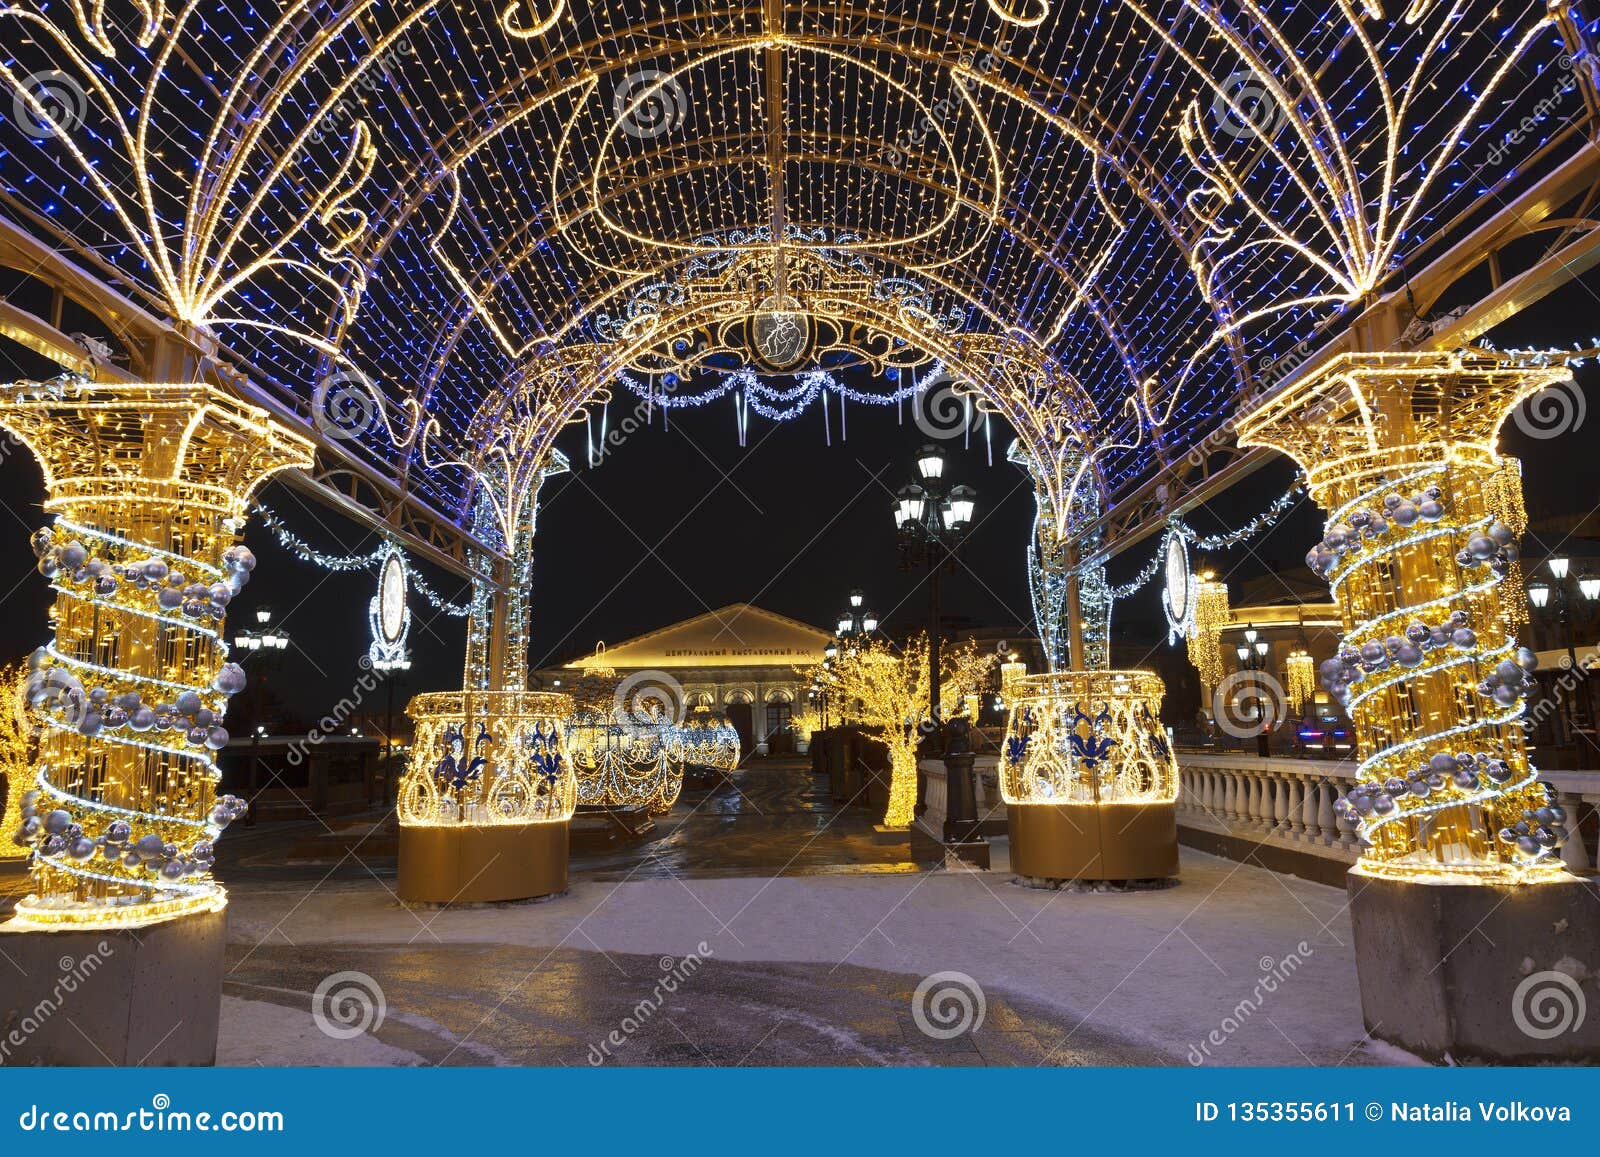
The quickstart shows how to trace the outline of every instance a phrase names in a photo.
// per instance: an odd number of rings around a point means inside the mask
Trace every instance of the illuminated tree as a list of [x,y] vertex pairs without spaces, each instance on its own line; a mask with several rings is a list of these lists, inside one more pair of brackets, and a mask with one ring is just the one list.
[[[889,798],[883,823],[888,828],[907,828],[912,821],[916,792],[917,747],[924,732],[929,696],[928,638],[918,634],[901,647],[877,638],[841,651],[831,664],[816,668],[812,673],[854,720],[876,730],[889,751],[891,766]],[[947,719],[962,712],[966,703],[976,700],[996,659],[970,642],[941,649],[941,718]]]
[[14,663],[0,671],[0,691],[11,710],[0,710],[0,777],[4,777],[3,809],[0,813],[0,859],[20,859],[28,854],[25,848],[16,844],[10,837],[21,827],[20,799],[31,779],[30,770],[36,745],[35,731],[26,717],[24,706],[28,671],[24,663]]

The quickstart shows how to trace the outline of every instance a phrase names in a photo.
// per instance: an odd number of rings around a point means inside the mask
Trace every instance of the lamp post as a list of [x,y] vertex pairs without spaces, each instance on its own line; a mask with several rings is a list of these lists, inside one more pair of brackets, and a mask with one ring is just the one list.
[[[1252,623],[1248,623],[1244,632],[1244,642],[1236,648],[1241,670],[1252,673],[1266,670],[1266,659],[1270,646],[1266,640],[1258,637],[1259,633]],[[1262,726],[1256,737],[1258,756],[1265,758],[1270,755],[1269,717],[1265,708],[1259,705],[1269,700],[1271,696],[1259,696],[1257,710],[1262,712]]]
[[[1570,611],[1574,586],[1578,595],[1587,603],[1600,599],[1600,578],[1585,570],[1573,580],[1570,571],[1570,559],[1556,554],[1546,560],[1545,566],[1554,582],[1537,575],[1527,583],[1528,597],[1535,611],[1543,611],[1553,606],[1568,656],[1568,669],[1583,685],[1583,722],[1592,724],[1593,715],[1587,667],[1578,663]],[[1570,700],[1563,695],[1563,711],[1568,735],[1572,738],[1577,769],[1582,769],[1587,762],[1582,745],[1578,742],[1577,723]]]
[[[927,738],[928,754],[944,757],[946,776],[946,820],[943,831],[945,846],[959,858],[987,862],[987,845],[979,838],[971,753],[964,726],[954,735],[948,734],[942,717],[941,656],[942,633],[940,597],[942,572],[953,563],[970,530],[977,496],[971,486],[947,484],[945,454],[935,445],[927,444],[916,454],[915,465],[920,481],[902,487],[893,506],[903,569],[925,564],[929,571],[929,733]],[[926,809],[926,777],[918,772],[916,812],[920,814]]]
[[[248,777],[247,798],[253,800],[258,790],[261,740],[267,736],[263,720],[265,705],[265,680],[269,663],[279,658],[289,648],[288,632],[271,627],[273,611],[265,605],[256,608],[254,614],[257,630],[240,632],[233,640],[233,648],[239,655],[241,662],[249,662],[255,668],[251,697],[255,727],[252,740],[252,758]],[[254,823],[252,813],[246,823]]]
[[849,606],[837,617],[836,634],[838,639],[850,645],[854,639],[875,632],[878,625],[878,618],[873,611],[864,609],[865,597],[864,593],[859,587],[849,593]]
[[953,567],[955,556],[970,531],[977,493],[966,485],[947,486],[945,475],[946,458],[942,450],[929,443],[916,454],[916,468],[921,481],[901,488],[893,507],[899,538],[902,568],[925,565],[930,572],[929,629],[929,713],[932,747],[936,753],[943,750],[941,707],[941,638],[940,575],[948,567]]
[[386,706],[384,758],[384,804],[388,805],[394,801],[395,794],[391,789],[398,781],[393,765],[394,687],[401,675],[409,670],[411,663],[407,654],[396,658],[377,658],[372,661],[372,668],[383,676],[386,686]]

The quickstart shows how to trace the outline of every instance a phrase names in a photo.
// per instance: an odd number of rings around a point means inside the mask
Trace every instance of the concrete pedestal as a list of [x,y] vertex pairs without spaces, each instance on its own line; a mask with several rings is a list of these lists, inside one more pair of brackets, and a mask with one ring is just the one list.
[[0,989],[0,1065],[119,1066],[209,1065],[215,1063],[226,936],[226,911],[193,915],[139,928],[65,932],[13,931],[0,924],[0,950],[8,959]]
[[1011,870],[1016,876],[1044,880],[1135,880],[1173,877],[1178,870],[1175,804],[1074,804],[1018,803],[1008,806]]
[[1369,1034],[1430,1059],[1500,1063],[1600,1063],[1600,952],[1600,887],[1585,879],[1515,886],[1398,880],[1366,875],[1356,868],[1347,879],[1363,1015]]
[[569,822],[563,821],[516,824],[400,826],[397,894],[403,902],[432,904],[503,902],[552,895],[566,890],[569,852]]

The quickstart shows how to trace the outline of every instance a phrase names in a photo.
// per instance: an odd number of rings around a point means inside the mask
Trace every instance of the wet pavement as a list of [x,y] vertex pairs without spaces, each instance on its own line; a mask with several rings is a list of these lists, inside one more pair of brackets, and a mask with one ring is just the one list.
[[686,791],[677,805],[640,844],[601,851],[575,846],[571,870],[597,880],[673,877],[696,878],[913,872],[926,870],[942,862],[942,849],[916,831],[909,833],[878,832],[873,825],[881,817],[867,808],[834,803],[826,777],[814,775],[801,758],[757,760],[731,773],[723,773],[710,791]]
[[[949,1034],[930,1009],[962,1016],[961,992],[942,1005],[931,992],[914,1016],[914,994],[924,976],[840,963],[719,959],[606,951],[584,938],[552,947],[492,941],[531,916],[528,905],[475,910],[483,942],[430,943],[412,927],[399,942],[295,945],[281,925],[265,936],[246,931],[251,900],[270,905],[304,891],[291,902],[296,915],[344,903],[392,905],[393,852],[380,815],[345,822],[336,836],[319,823],[261,825],[229,833],[218,860],[236,910],[226,983],[220,1063],[404,1064],[925,1065],[1170,1063],[1166,1054],[1095,1030],[1068,1014],[994,990],[981,993],[982,1017],[968,994],[965,1030]],[[942,863],[940,846],[918,835],[878,832],[874,812],[832,801],[828,783],[801,760],[769,759],[717,777],[714,787],[686,793],[643,839],[624,844],[577,841],[571,862],[574,894],[551,903],[573,905],[586,884],[605,884],[609,895],[667,880],[827,877],[843,885],[850,876],[916,878]],[[362,1034],[325,1033],[313,1011],[317,988],[339,973],[351,973],[355,1009],[384,1014]],[[372,933],[351,930],[351,941],[365,941]]]
[[[920,978],[847,965],[741,962],[564,949],[482,945],[368,947],[359,949],[234,948],[224,991],[232,1000],[224,1015],[222,1063],[294,1063],[284,1056],[263,1056],[262,1040],[251,1027],[273,1018],[299,1023],[308,1030],[304,1064],[711,1065],[1129,1065],[1172,1062],[1152,1050],[1114,1040],[1067,1017],[993,993],[984,994],[981,1024],[969,1002],[968,1029],[940,1039],[964,1015],[958,1003],[950,1005],[948,1026],[921,1014],[933,1033],[922,1031],[912,999]],[[343,972],[362,975],[345,986],[370,1009],[382,993],[383,1021],[359,1040],[317,1039],[311,995],[327,977]],[[374,1058],[373,1042],[389,1048]]]

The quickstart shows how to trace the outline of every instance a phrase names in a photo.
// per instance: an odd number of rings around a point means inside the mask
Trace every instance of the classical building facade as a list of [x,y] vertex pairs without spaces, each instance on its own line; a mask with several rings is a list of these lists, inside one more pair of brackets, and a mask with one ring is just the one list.
[[735,603],[612,645],[599,644],[593,653],[559,667],[536,672],[540,685],[555,690],[587,669],[609,667],[622,676],[641,676],[679,687],[686,707],[709,707],[723,711],[740,734],[742,748],[747,752],[766,741],[774,752],[786,749],[791,741],[787,724],[799,707],[810,679],[803,672],[823,660],[823,649],[833,637],[830,632],[748,603]]

